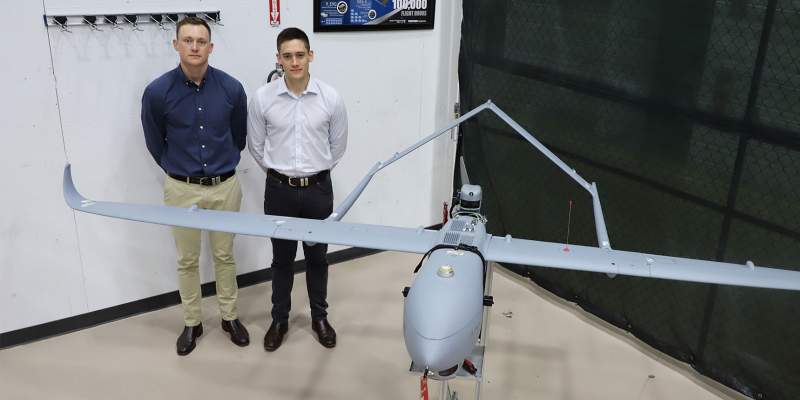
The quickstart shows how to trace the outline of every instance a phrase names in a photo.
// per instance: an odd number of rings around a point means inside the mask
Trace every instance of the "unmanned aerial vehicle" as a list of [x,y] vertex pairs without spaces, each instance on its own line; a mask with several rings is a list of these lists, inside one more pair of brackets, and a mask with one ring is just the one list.
[[[411,286],[405,290],[404,329],[405,344],[414,365],[441,377],[451,375],[472,352],[482,328],[487,283],[492,277],[488,262],[510,263],[540,268],[553,268],[653,278],[800,291],[800,272],[759,266],[748,261],[745,265],[612,250],[604,220],[596,184],[587,182],[491,101],[487,101],[446,126],[386,160],[375,164],[354,189],[326,220],[319,220],[188,208],[95,201],[84,198],[74,187],[69,164],[64,169],[63,191],[67,204],[75,210],[111,217],[151,223],[282,239],[424,254]],[[460,159],[462,182],[458,205],[452,210],[450,219],[438,230],[407,228],[344,222],[340,221],[378,171],[484,110],[492,111],[591,194],[598,247],[571,245],[567,250],[563,244],[491,235],[486,230],[486,219],[481,212],[481,187],[469,183],[463,163]]]

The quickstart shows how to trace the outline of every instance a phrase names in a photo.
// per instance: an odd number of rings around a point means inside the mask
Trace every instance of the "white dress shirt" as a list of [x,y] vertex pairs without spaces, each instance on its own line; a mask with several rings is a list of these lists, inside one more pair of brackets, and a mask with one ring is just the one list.
[[247,140],[249,151],[265,172],[269,169],[273,169],[287,176],[294,177],[302,177],[312,175],[320,171],[332,169],[340,160],[346,150],[348,125],[345,104],[338,92],[330,86],[312,77],[309,81],[306,89],[299,97],[289,91],[283,79],[276,80],[260,87],[252,97],[248,107],[248,121]]

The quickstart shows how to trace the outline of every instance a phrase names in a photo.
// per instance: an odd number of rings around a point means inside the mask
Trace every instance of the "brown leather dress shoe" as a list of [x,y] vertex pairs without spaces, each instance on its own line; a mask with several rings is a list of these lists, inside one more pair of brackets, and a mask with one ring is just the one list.
[[336,343],[336,335],[335,331],[332,326],[328,323],[327,319],[321,319],[312,321],[312,329],[317,335],[318,340],[323,346],[327,348],[331,348],[335,347]]
[[184,327],[184,329],[178,338],[176,344],[177,350],[177,354],[183,356],[189,354],[195,348],[196,344],[196,338],[202,335],[203,331],[202,323],[196,326],[188,327]]
[[241,347],[247,346],[249,343],[249,334],[247,330],[243,324],[242,325],[238,318],[230,321],[222,320],[221,324],[223,331],[230,333],[230,340],[235,344]]
[[264,338],[264,349],[269,352],[275,351],[282,343],[284,336],[288,330],[288,322],[279,323],[273,320]]

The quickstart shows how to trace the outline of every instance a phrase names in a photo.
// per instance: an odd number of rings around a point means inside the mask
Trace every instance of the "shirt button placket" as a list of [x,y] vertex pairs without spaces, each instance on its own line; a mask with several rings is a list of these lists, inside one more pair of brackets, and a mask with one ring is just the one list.
[[297,101],[297,105],[295,111],[294,119],[295,127],[295,169],[300,169],[302,162],[301,157],[302,159],[301,145],[300,147],[301,137],[302,131],[300,126],[299,115],[301,114],[302,102],[298,96]]
[[204,123],[203,112],[203,108],[200,102],[201,97],[200,93],[200,89],[198,86],[196,90],[197,95],[196,96],[197,120],[199,125],[200,145],[201,148],[199,156],[202,163],[203,162],[204,173],[208,173],[204,170],[207,166],[207,163],[205,161],[205,157],[204,150],[206,147],[203,141]]

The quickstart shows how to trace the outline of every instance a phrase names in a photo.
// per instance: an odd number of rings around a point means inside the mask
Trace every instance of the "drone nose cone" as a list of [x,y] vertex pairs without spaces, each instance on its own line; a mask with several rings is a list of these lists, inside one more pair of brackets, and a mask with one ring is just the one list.
[[406,337],[405,339],[408,352],[415,364],[425,367],[433,371],[442,371],[462,362],[471,352],[473,346],[471,342],[464,346],[459,346],[458,341],[438,340],[430,340],[417,335],[414,337]]
[[454,365],[459,364],[472,353],[480,330],[481,314],[477,314],[473,320],[463,321],[467,324],[448,337],[435,339],[423,336],[412,321],[404,320],[404,337],[407,350],[414,363],[434,371],[441,371],[446,370]]

